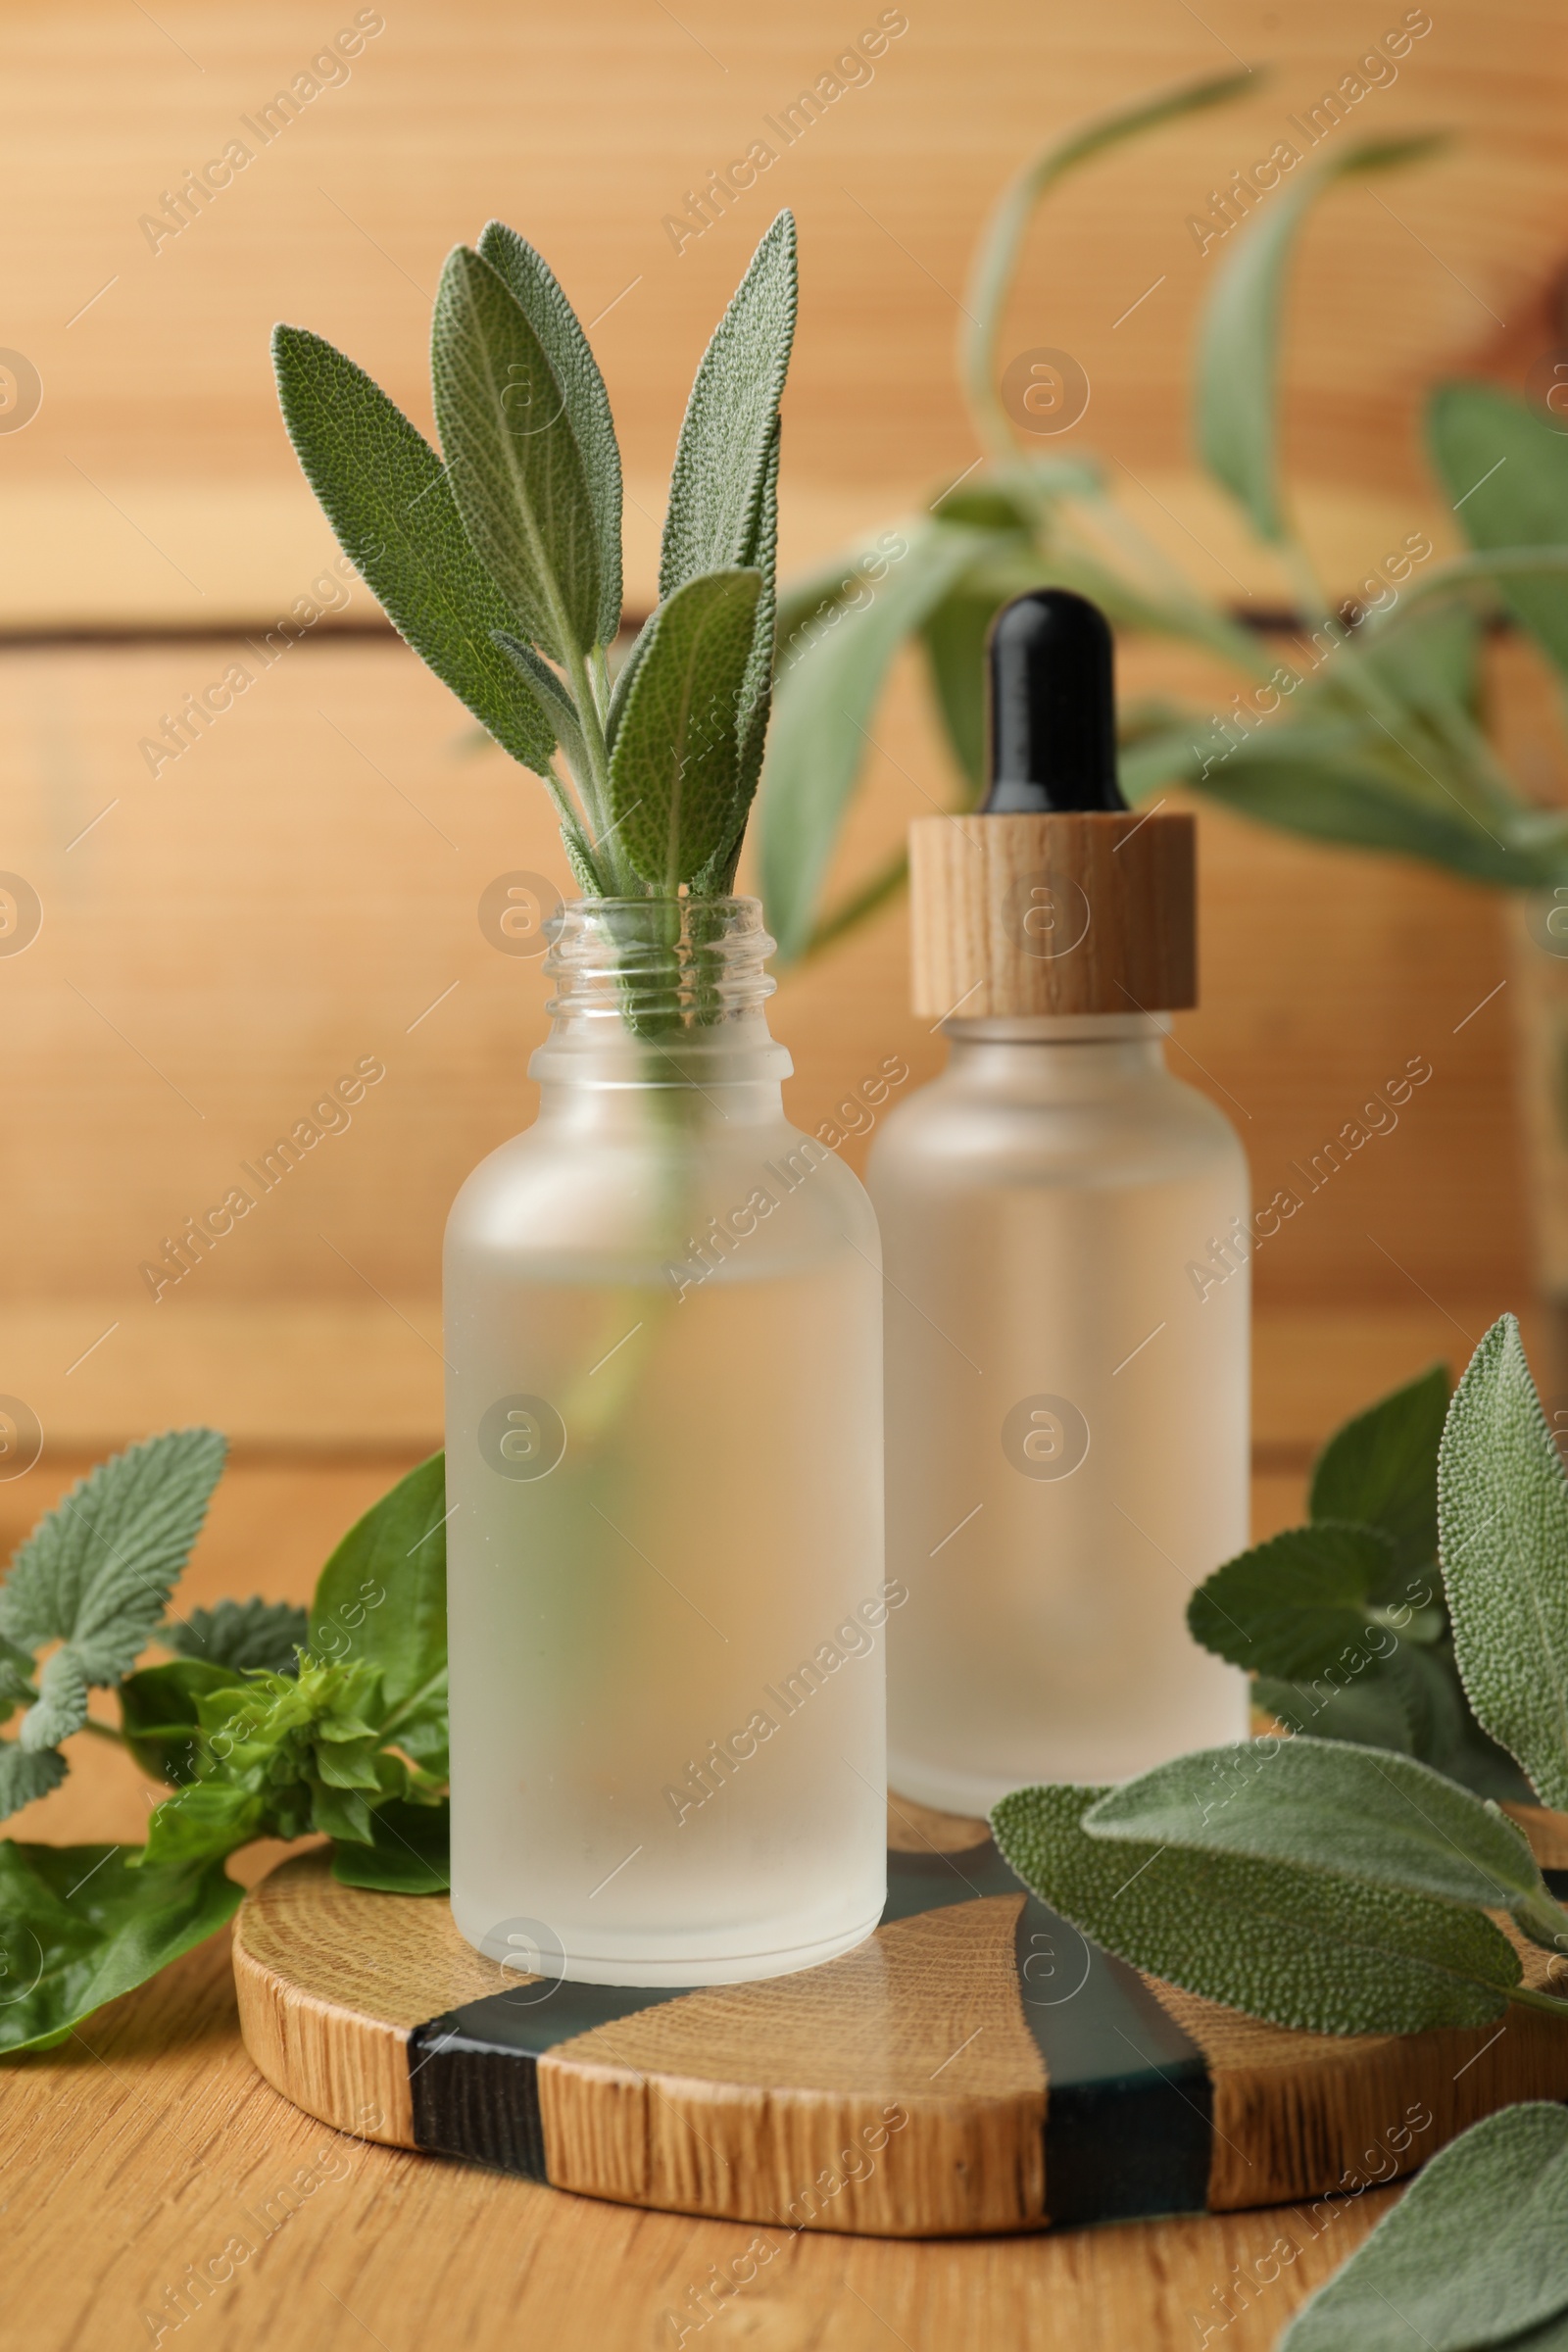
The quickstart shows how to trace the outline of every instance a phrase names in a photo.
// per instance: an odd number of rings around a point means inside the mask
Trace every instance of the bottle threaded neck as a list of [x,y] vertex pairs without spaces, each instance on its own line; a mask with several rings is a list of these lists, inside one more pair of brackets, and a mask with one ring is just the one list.
[[768,1034],[764,1008],[777,984],[764,966],[776,944],[764,928],[760,903],[753,897],[567,901],[551,922],[552,943],[543,967],[555,990],[547,1002],[553,1032],[529,1064],[535,1077],[618,1083],[692,1084],[699,1068],[713,1077],[779,1079],[790,1072],[789,1055]]
[[558,1022],[613,1021],[641,1030],[654,1023],[672,1029],[701,1029],[758,1014],[777,986],[764,964],[776,944],[763,927],[761,904],[754,898],[704,899],[689,897],[567,901],[553,922],[554,938],[542,968],[556,988],[545,1008]]

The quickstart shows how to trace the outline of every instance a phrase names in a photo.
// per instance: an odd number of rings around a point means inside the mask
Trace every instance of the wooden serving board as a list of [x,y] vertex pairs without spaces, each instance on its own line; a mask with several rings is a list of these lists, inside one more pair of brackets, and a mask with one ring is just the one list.
[[[234,1925],[234,1962],[243,2036],[257,2067],[291,2102],[340,2130],[387,2143],[478,2161],[580,2193],[709,2217],[892,2236],[973,2234],[1289,2202],[1411,2170],[1480,2116],[1520,2097],[1568,2098],[1568,2024],[1517,2008],[1495,2027],[1339,2038],[1276,2029],[1145,1977],[1102,1951],[1019,1886],[980,1822],[960,1821],[898,1799],[891,1810],[888,1906],[878,1932],[853,1953],[791,1977],[716,1989],[606,1988],[516,1978],[463,1941],[443,1898],[369,1894],[338,1886],[322,1850],[287,1861],[250,1892]],[[1545,1863],[1568,1861],[1557,1817],[1521,1813]],[[1548,1955],[1524,1946],[1531,1979],[1543,1981]]]

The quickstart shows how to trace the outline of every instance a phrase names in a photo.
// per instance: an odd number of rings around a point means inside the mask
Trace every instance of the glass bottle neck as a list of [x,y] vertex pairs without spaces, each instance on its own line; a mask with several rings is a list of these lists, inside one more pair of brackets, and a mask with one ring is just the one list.
[[1073,1095],[1167,1079],[1163,1042],[1170,1029],[1168,1015],[1135,1013],[974,1019],[951,1018],[942,1024],[951,1046],[948,1080],[962,1087]]
[[554,919],[544,970],[557,987],[547,1005],[552,1032],[530,1060],[530,1074],[542,1084],[541,1115],[563,1116],[568,1100],[612,1094],[666,1097],[665,1118],[685,1124],[747,1122],[781,1114],[780,1083],[794,1068],[789,1054],[769,1034],[764,1005],[777,985],[764,967],[775,944],[763,928],[760,904],[754,899],[677,899],[569,902]]

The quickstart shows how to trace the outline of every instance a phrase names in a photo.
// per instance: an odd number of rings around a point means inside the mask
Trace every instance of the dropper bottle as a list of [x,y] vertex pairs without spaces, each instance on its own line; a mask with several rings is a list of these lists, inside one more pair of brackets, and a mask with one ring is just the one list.
[[1244,1677],[1193,1643],[1184,1620],[1192,1589],[1249,1540],[1249,1171],[1237,1134],[1213,1103],[1165,1068],[1167,1014],[1196,1004],[1195,819],[1182,811],[1130,811],[1116,784],[1112,637],[1097,607],[1050,588],[1020,598],[1000,614],[989,645],[991,784],[976,814],[916,819],[910,835],[914,1008],[951,1041],[947,1071],[891,1114],[873,1144],[867,1180],[884,1237],[888,1567],[911,1594],[889,1628],[889,1784],[921,1802],[972,1814],[1026,1782],[1116,1782],[1178,1752],[1243,1736],[1248,1723]]

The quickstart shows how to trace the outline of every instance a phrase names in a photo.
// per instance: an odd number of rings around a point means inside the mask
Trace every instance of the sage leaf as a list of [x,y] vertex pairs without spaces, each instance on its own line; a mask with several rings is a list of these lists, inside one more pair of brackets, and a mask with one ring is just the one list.
[[950,749],[967,786],[966,803],[976,807],[983,796],[987,780],[986,710],[986,656],[991,624],[1001,601],[990,586],[959,578],[926,617],[921,631],[935,698]]
[[56,2042],[105,2002],[138,1985],[228,1922],[243,1891],[213,1862],[130,1871],[128,1865],[141,1849],[120,1845],[56,1846],[20,1843],[0,1840],[0,2050],[7,2053]]
[[163,1627],[160,1639],[181,1656],[231,1670],[228,1676],[255,1668],[286,1673],[293,1671],[296,1649],[307,1645],[309,1614],[296,1604],[254,1597],[243,1603],[225,1599],[213,1610],[198,1607]]
[[1420,159],[1443,143],[1431,136],[1363,140],[1290,182],[1222,264],[1200,324],[1195,391],[1200,455],[1211,475],[1241,503],[1260,539],[1277,544],[1288,535],[1279,483],[1277,381],[1286,274],[1296,235],[1308,209],[1329,186],[1348,175],[1377,172]]
[[659,588],[664,599],[698,576],[733,567],[757,567],[767,526],[765,504],[770,468],[775,468],[777,416],[792,348],[798,302],[795,219],[787,210],[780,213],[763,236],[699,365],[679,436],[662,537]]
[[450,1887],[450,1804],[419,1804],[393,1797],[371,1814],[371,1843],[338,1842],[333,1848],[332,1873],[338,1883],[374,1891],[414,1894],[438,1893]]
[[198,1700],[216,1690],[233,1688],[235,1667],[191,1656],[132,1673],[119,1688],[122,1735],[136,1763],[150,1778],[165,1785],[184,1786],[198,1776],[200,1729]]
[[999,1848],[1024,1885],[1105,1948],[1164,1981],[1279,2025],[1327,2034],[1399,2033],[1491,2023],[1501,2017],[1522,1973],[1513,1945],[1483,1914],[1416,1894],[1376,1887],[1293,1866],[1090,1836],[1082,1818],[1109,1789],[1060,1786],[1023,1788],[1003,1799],[990,1816]]
[[1506,1909],[1550,1947],[1559,1933],[1568,1937],[1568,1917],[1550,1899],[1525,1836],[1499,1811],[1412,1757],[1335,1740],[1296,1738],[1248,1741],[1177,1757],[1111,1790],[1086,1811],[1082,1826],[1089,1836],[1123,1842],[1257,1858],[1449,1903]]
[[1308,1507],[1313,1520],[1356,1521],[1381,1529],[1392,1541],[1396,1551],[1390,1585],[1406,1572],[1426,1566],[1437,1557],[1437,1465],[1450,1384],[1446,1366],[1439,1364],[1345,1424],[1331,1439],[1314,1467]]
[[1506,2342],[1525,2352],[1543,2340],[1523,2334],[1568,2310],[1568,2112],[1556,2104],[1527,2101],[1487,2117],[1434,2156],[1343,2268],[1298,2311],[1281,2340],[1281,2352],[1410,2352],[1423,2344],[1432,2352],[1466,2352]]
[[1187,1612],[1189,1628],[1196,1642],[1250,1672],[1306,1682],[1362,1648],[1373,1623],[1372,1596],[1387,1588],[1396,1554],[1392,1538],[1375,1528],[1324,1521],[1285,1532],[1222,1564],[1193,1594]]
[[[1427,434],[1432,460],[1473,548],[1484,551],[1568,543],[1568,444],[1519,398],[1494,385],[1457,381],[1437,387],[1428,406]],[[1509,572],[1497,576],[1502,598],[1559,669],[1568,669],[1568,579]]]
[[759,571],[733,568],[691,578],[659,608],[619,722],[611,766],[611,811],[620,846],[641,878],[671,897],[726,841],[732,827],[739,786],[741,707],[761,582]]
[[363,1702],[382,1743],[394,1742],[423,1767],[443,1778],[448,1764],[445,1456],[437,1452],[405,1476],[343,1538],[320,1574],[310,1615],[310,1654],[322,1661],[348,1660],[374,1668],[379,1680],[375,1696]]
[[368,375],[322,337],[281,324],[273,332],[273,356],[282,413],[297,458],[339,541],[402,636],[511,756],[538,774],[547,769],[557,739],[548,711],[491,642],[494,630],[515,628],[517,619],[476,558],[461,520],[442,460]]
[[620,628],[622,589],[621,551],[622,483],[620,460],[608,394],[595,358],[575,313],[547,263],[531,244],[498,220],[488,222],[478,239],[477,253],[502,278],[528,319],[564,396],[567,421],[582,461],[595,526],[599,579],[599,602],[595,631],[596,641],[609,646]]
[[760,876],[768,925],[785,962],[801,955],[810,937],[814,910],[856,782],[870,744],[870,723],[896,654],[988,545],[988,534],[963,526],[932,523],[908,534],[907,551],[864,605],[842,608],[818,637],[796,638],[796,652],[774,686],[770,746],[760,793],[759,839]]
[[29,1749],[14,1739],[0,1743],[0,1818],[4,1818],[50,1792],[62,1783],[68,1772],[67,1760],[53,1748]]
[[20,1548],[0,1592],[0,1636],[31,1654],[52,1639],[67,1642],[75,1665],[87,1684],[111,1685],[125,1675],[158,1628],[174,1583],[202,1527],[210,1495],[221,1471],[226,1442],[215,1431],[197,1428],[169,1434],[144,1442],[97,1466],[48,1512]]
[[1473,1712],[1484,1730],[1514,1756],[1545,1806],[1568,1807],[1568,1485],[1531,1377],[1516,1318],[1505,1314],[1483,1336],[1449,1407],[1440,1457],[1441,1559],[1458,1667]]
[[[1481,881],[1508,887],[1551,886],[1568,874],[1568,819],[1556,812],[1491,806],[1472,814],[1452,791],[1445,791],[1372,729],[1350,721],[1324,726],[1295,722],[1258,733],[1218,760],[1200,744],[1189,744],[1187,758],[1174,748],[1157,772],[1159,782],[1184,781],[1244,815],[1307,836],[1382,853],[1419,858]],[[1139,792],[1151,790],[1155,778],[1145,773]]]
[[546,654],[563,662],[586,654],[599,640],[601,573],[598,536],[584,462],[572,429],[566,395],[525,312],[499,271],[469,249],[459,245],[449,257],[440,281],[432,325],[432,370],[436,415],[454,499],[473,550],[532,638]]
[[760,777],[770,715],[776,619],[777,487],[782,436],[776,424],[764,484],[752,564],[761,575],[751,643],[738,700],[739,761],[736,787],[732,795],[727,832],[691,882],[694,896],[726,897],[732,889],[743,838]]

